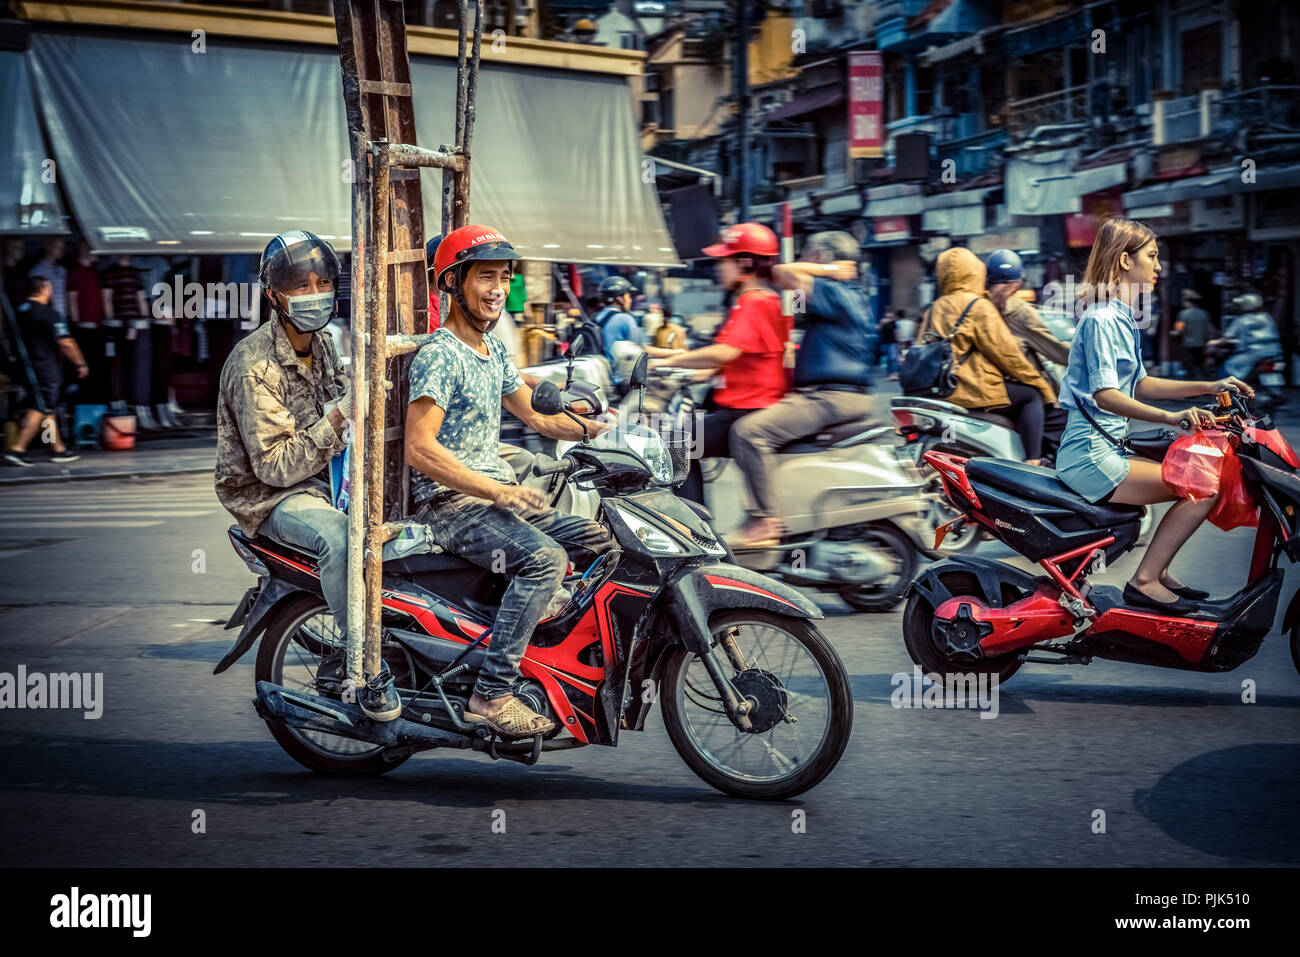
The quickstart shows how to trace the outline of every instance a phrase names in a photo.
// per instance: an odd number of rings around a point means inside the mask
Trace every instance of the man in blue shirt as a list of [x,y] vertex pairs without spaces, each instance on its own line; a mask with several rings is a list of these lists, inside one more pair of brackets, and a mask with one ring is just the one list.
[[623,276],[611,276],[602,281],[599,287],[599,296],[604,306],[592,320],[602,333],[604,354],[609,361],[611,369],[611,381],[616,386],[622,386],[627,374],[621,369],[615,346],[618,342],[629,342],[636,346],[642,345],[641,330],[636,320],[629,312],[635,287]]
[[832,424],[868,417],[872,405],[868,391],[874,377],[877,333],[865,292],[856,281],[860,246],[848,233],[833,231],[813,234],[805,247],[804,261],[773,266],[774,284],[795,292],[794,322],[804,328],[794,370],[794,390],[770,408],[745,416],[732,427],[730,448],[734,459],[746,477],[755,506],[733,544],[739,548],[771,547],[781,540],[782,528],[770,482],[777,448],[796,439],[814,434]]

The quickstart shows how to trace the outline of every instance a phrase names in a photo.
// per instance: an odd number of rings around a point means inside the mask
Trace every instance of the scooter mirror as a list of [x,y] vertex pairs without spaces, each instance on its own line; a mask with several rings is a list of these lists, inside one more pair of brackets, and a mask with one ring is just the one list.
[[542,381],[535,388],[532,395],[531,406],[534,411],[544,415],[553,415],[560,414],[563,410],[563,406],[559,387],[555,383],[548,381]]
[[643,352],[636,362],[629,376],[629,390],[643,388],[647,382],[648,368],[648,354]]
[[580,338],[576,338],[569,344],[566,355],[569,359],[573,359],[583,352],[583,340]]

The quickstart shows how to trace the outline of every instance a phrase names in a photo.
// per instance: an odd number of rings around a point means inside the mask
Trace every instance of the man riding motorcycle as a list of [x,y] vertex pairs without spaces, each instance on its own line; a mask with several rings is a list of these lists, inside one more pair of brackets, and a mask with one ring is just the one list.
[[436,289],[449,291],[450,308],[441,327],[418,352],[410,369],[410,403],[406,420],[405,459],[412,468],[412,489],[417,519],[429,525],[436,543],[444,550],[511,579],[496,616],[487,655],[465,712],[465,720],[485,724],[502,735],[525,736],[552,730],[555,724],[519,701],[513,693],[522,654],[545,609],[563,579],[570,556],[583,565],[616,546],[605,527],[577,516],[563,516],[548,506],[540,490],[521,486],[498,450],[502,405],[532,429],[554,439],[579,440],[608,426],[591,420],[576,422],[565,415],[542,415],[532,410],[532,388],[523,381],[502,344],[491,332],[503,309],[518,255],[499,231],[483,225],[466,225],[448,234],[438,248],[434,270]]
[[731,431],[731,454],[745,476],[755,506],[733,545],[737,548],[772,547],[779,542],[783,531],[769,484],[777,448],[795,439],[814,434],[827,426],[868,416],[873,406],[868,391],[873,379],[876,334],[866,294],[856,282],[860,246],[847,232],[819,232],[809,237],[802,262],[773,266],[774,284],[801,294],[804,307],[794,311],[806,329],[797,354],[794,372],[795,390],[767,409],[749,414],[734,424]]
[[774,405],[786,392],[785,349],[791,327],[791,319],[783,315],[781,297],[768,285],[779,251],[778,239],[770,229],[758,223],[744,223],[725,229],[721,242],[704,248],[704,254],[714,258],[718,282],[733,300],[729,315],[710,346],[683,352],[649,348],[651,368],[666,366],[693,369],[721,368],[724,384],[712,394],[713,408],[704,417],[699,448],[692,449],[690,472],[681,489],[681,496],[704,505],[704,483],[699,459],[730,456],[731,427],[746,414]]
[[1231,321],[1223,336],[1224,340],[1234,340],[1237,344],[1235,351],[1224,363],[1222,374],[1246,379],[1261,360],[1282,356],[1282,349],[1276,325],[1271,315],[1263,310],[1263,300],[1257,293],[1244,293],[1233,298],[1233,304],[1239,314]]
[[601,333],[603,351],[610,364],[612,384],[621,392],[631,365],[626,361],[625,350],[618,347],[618,343],[627,343],[636,348],[629,351],[633,360],[639,355],[643,339],[642,332],[636,320],[630,313],[634,290],[632,284],[623,276],[610,276],[600,283],[598,294],[603,306],[591,321]]
[[[273,317],[235,346],[222,369],[219,388],[215,487],[218,498],[250,538],[260,533],[288,545],[303,547],[317,554],[322,593],[336,623],[341,645],[345,645],[348,595],[346,515],[333,506],[327,472],[331,459],[344,448],[343,435],[353,399],[330,335],[320,335],[335,313],[340,263],[332,245],[309,231],[292,229],[271,239],[262,256],[258,275]],[[388,721],[400,716],[400,706],[387,671],[367,677],[357,703],[373,720]]]
[[[1015,294],[1023,285],[1024,275],[1023,262],[1017,253],[1008,249],[999,249],[990,254],[986,262],[986,286],[989,298],[998,309],[1025,356],[1047,381],[1059,389],[1059,385],[1048,371],[1047,361],[1063,367],[1068,366],[1069,346],[1056,339],[1034,306]],[[1052,463],[1068,418],[1067,412],[1058,405],[1045,406],[1043,426],[1043,463],[1048,466]]]

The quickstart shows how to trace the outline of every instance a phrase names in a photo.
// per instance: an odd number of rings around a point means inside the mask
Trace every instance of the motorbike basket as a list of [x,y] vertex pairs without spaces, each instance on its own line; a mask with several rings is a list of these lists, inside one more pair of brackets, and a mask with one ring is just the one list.
[[692,443],[692,434],[689,428],[684,427],[677,423],[659,429],[659,434],[669,455],[672,471],[670,481],[671,485],[677,486],[684,482],[689,471]]

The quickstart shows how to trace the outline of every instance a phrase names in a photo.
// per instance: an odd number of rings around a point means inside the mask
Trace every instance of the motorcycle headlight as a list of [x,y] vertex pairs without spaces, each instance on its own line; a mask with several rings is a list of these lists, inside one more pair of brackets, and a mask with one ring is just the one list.
[[681,554],[685,551],[682,546],[662,531],[632,515],[626,512],[621,512],[621,517],[636,537],[651,551],[664,554]]

